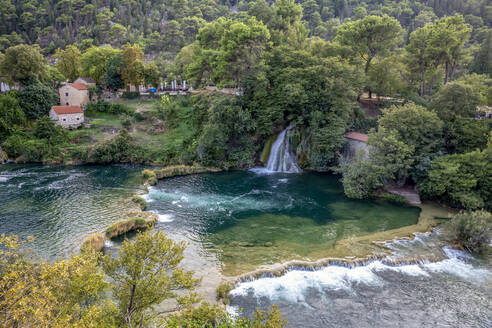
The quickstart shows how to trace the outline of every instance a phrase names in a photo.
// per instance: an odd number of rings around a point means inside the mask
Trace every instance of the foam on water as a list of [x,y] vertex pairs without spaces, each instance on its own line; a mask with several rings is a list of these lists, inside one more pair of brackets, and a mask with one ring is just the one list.
[[320,270],[312,271],[293,270],[280,277],[266,277],[255,280],[240,283],[231,291],[230,296],[247,296],[252,293],[256,298],[265,297],[269,298],[272,302],[281,299],[291,302],[303,302],[309,287],[320,291],[324,289],[337,290],[344,290],[350,293],[355,292],[353,287],[359,284],[364,284],[368,286],[381,286],[386,283],[382,273],[391,271],[410,276],[430,277],[431,273],[447,274],[463,280],[478,284],[490,282],[492,278],[492,273],[486,269],[475,267],[471,264],[465,262],[463,258],[471,257],[466,253],[447,248],[443,251],[450,257],[442,261],[431,263],[391,266],[377,260],[361,266],[349,267],[331,265]]
[[174,221],[173,216],[172,214],[158,214],[158,221],[162,223],[170,222]]
[[110,248],[114,246],[114,243],[110,240],[105,240],[104,243],[104,247],[109,248]]
[[4,176],[0,176],[0,182],[6,182],[10,179],[8,177]]

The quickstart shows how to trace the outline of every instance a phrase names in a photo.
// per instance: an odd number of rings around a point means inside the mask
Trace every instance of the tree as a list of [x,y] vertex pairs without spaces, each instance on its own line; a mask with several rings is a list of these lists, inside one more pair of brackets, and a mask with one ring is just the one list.
[[124,88],[125,84],[121,76],[123,68],[123,58],[121,54],[117,54],[108,60],[106,66],[106,72],[104,76],[104,83],[106,87],[114,91]]
[[60,144],[68,139],[66,131],[60,126],[56,126],[54,122],[47,116],[43,116],[36,121],[34,128],[33,133],[36,138],[42,139],[46,139],[47,143],[51,145]]
[[79,49],[72,45],[66,47],[65,50],[57,49],[56,54],[53,56],[58,60],[56,64],[57,69],[67,78],[72,82],[80,76],[81,66],[81,53]]
[[487,254],[490,248],[489,244],[492,231],[492,214],[484,210],[476,210],[478,211],[461,212],[455,215],[452,220],[451,225],[454,238],[463,248],[472,253],[477,254]]
[[492,29],[490,29],[487,34],[486,39],[482,43],[473,63],[472,70],[477,73],[482,74],[487,74],[492,77]]
[[24,113],[20,107],[17,98],[13,97],[9,95],[0,95],[0,140],[10,135],[14,129],[16,125],[21,125],[25,123],[25,117]]
[[25,86],[36,82],[43,81],[46,76],[46,66],[44,57],[40,53],[37,47],[26,45],[18,45],[7,49],[5,53],[5,57],[0,64],[0,72],[11,81]]
[[133,85],[137,87],[143,82],[144,78],[144,65],[142,61],[143,57],[143,52],[139,45],[126,44],[122,53],[123,63],[123,69],[121,74],[123,80],[127,86]]
[[19,92],[19,103],[26,116],[26,118],[31,119],[37,119],[48,114],[52,106],[56,105],[58,102],[58,96],[56,92],[50,87],[46,85],[37,83],[39,84],[33,84],[26,87]]
[[400,23],[394,18],[384,15],[382,16],[367,16],[359,20],[345,23],[339,27],[336,38],[341,44],[351,46],[353,49],[361,58],[365,63],[364,70],[367,74],[372,60],[378,56],[384,56],[390,50],[397,46],[401,39],[402,29]]
[[441,118],[448,120],[456,118],[473,118],[477,113],[477,107],[481,101],[479,90],[472,88],[470,85],[466,84],[462,81],[453,81],[443,86],[435,96],[431,104],[431,108],[435,110]]
[[112,58],[117,55],[120,51],[109,46],[101,47],[91,46],[82,56],[81,62],[82,70],[82,74],[86,77],[90,77],[94,79],[97,83],[102,83],[104,77],[106,73],[106,67],[108,60]]
[[120,248],[118,257],[105,256],[104,261],[104,270],[113,282],[113,296],[118,304],[118,316],[128,327],[145,327],[154,316],[149,310],[154,306],[169,298],[177,298],[176,290],[192,290],[197,281],[192,276],[193,272],[187,272],[178,267],[183,258],[184,243],[177,243],[167,238],[162,231],[157,231],[153,234],[149,232],[139,233],[134,241],[125,240]]
[[144,66],[144,79],[145,85],[150,85],[156,88],[158,88],[160,81],[161,75],[159,71],[155,62],[151,62]]
[[107,314],[111,307],[104,299],[104,292],[108,285],[104,279],[104,275],[98,265],[95,254],[88,253],[51,263],[47,262],[39,263],[31,262],[19,252],[20,247],[27,241],[21,241],[15,236],[0,235],[0,326],[5,327],[94,327],[112,327],[112,318],[108,318]]
[[432,199],[438,199],[451,205],[456,207],[468,209],[478,209],[482,208],[491,209],[492,199],[492,147],[489,147],[483,151],[477,150],[469,153],[449,155],[440,157],[434,159],[426,177],[419,185],[419,190],[424,197]]

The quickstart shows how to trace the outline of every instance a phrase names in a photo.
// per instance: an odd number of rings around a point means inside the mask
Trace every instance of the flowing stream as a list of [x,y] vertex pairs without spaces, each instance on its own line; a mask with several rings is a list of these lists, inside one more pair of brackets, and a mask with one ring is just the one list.
[[[173,239],[188,242],[183,266],[204,277],[200,292],[208,296],[208,301],[214,301],[216,288],[221,279],[221,273],[230,276],[251,271],[259,267],[295,259],[307,261],[329,256],[342,257],[370,245],[362,242],[351,244],[349,248],[336,248],[344,241],[380,234],[391,234],[392,229],[409,229],[418,222],[421,208],[398,205],[382,201],[352,200],[345,197],[337,176],[313,173],[291,174],[281,173],[259,174],[254,171],[227,172],[177,177],[159,181],[146,196],[148,209],[158,214],[159,220],[156,226]],[[412,240],[403,240],[386,244],[387,257],[356,266],[332,265],[316,270],[294,267],[279,277],[267,276],[238,284],[231,294],[230,312],[242,308],[244,315],[250,315],[257,308],[265,309],[276,303],[292,327],[492,327],[492,271],[490,258],[480,260],[444,246],[439,233],[419,234]],[[78,250],[84,238],[93,232],[100,231],[122,216],[128,208],[128,198],[136,192],[141,192],[140,167],[119,165],[107,166],[51,166],[7,164],[0,166],[0,233],[14,233],[24,237],[32,234],[36,239],[31,246],[36,255],[48,259],[64,257]],[[285,130],[279,137],[274,153],[287,153],[288,143]],[[421,259],[421,263],[394,266],[387,263],[411,257]],[[106,244],[107,249],[118,248],[119,240]]]
[[291,125],[278,135],[276,139],[272,144],[267,164],[266,169],[271,172],[294,173],[298,173],[302,171],[297,164],[293,155],[291,151],[291,147],[289,139],[288,132],[292,129]]

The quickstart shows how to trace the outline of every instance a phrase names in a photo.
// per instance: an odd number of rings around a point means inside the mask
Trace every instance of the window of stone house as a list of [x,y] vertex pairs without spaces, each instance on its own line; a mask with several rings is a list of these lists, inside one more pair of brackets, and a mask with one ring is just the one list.
[[64,94],[67,96],[70,94],[67,92]]
[[66,121],[65,117],[63,120],[64,121]]
[[76,119],[79,120],[79,118]]

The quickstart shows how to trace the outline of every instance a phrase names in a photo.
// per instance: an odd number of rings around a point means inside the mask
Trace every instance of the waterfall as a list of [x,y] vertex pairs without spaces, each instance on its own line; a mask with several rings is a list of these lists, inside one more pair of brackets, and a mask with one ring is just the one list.
[[272,145],[266,167],[268,171],[288,173],[296,173],[301,172],[301,170],[295,161],[295,159],[291,152],[290,148],[290,143],[288,135],[288,131],[293,128],[290,126],[282,131]]

